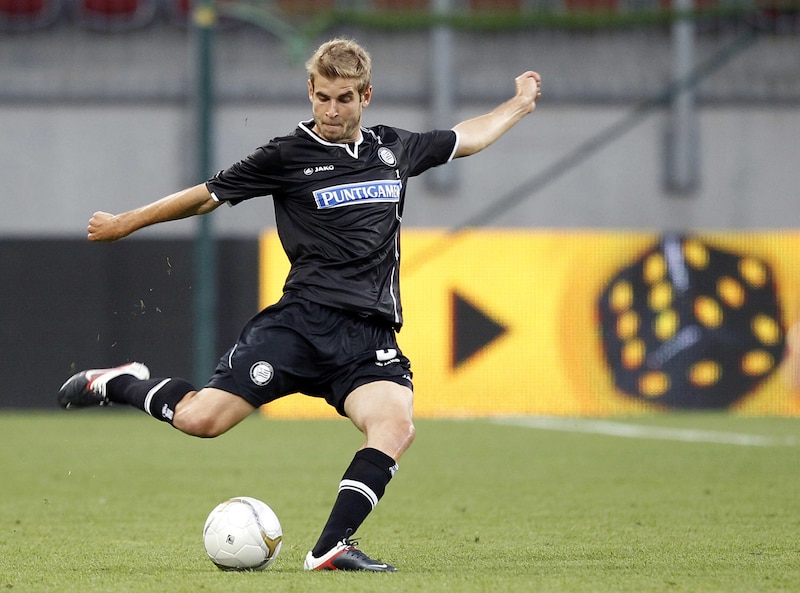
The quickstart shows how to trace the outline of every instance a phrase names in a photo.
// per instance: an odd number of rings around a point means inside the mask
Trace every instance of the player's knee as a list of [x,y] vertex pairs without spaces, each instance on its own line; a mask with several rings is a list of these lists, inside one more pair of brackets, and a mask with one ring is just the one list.
[[414,440],[416,436],[416,430],[415,426],[410,419],[403,424],[402,428],[401,428],[405,436],[405,439],[409,447]]
[[391,435],[390,438],[394,441],[393,446],[398,455],[402,455],[412,444],[416,435],[416,429],[411,419],[399,419],[391,423],[391,427],[387,429],[387,435]]
[[399,410],[396,410],[394,415],[384,418],[380,425],[379,432],[383,432],[387,438],[391,440],[398,456],[403,454],[412,444],[416,436],[416,430],[411,413],[405,413],[405,407],[402,414]]
[[405,442],[405,446],[404,451],[410,447],[414,440],[416,436],[416,429],[413,423],[409,422],[407,428]]

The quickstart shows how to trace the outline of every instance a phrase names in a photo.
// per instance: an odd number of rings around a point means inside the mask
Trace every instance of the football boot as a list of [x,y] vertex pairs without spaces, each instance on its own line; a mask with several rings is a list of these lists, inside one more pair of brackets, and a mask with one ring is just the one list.
[[59,405],[64,408],[69,408],[107,405],[109,401],[107,394],[107,385],[110,380],[126,374],[141,380],[150,379],[150,371],[143,363],[131,362],[114,368],[98,369],[92,369],[79,372],[68,379],[59,389],[58,398]]

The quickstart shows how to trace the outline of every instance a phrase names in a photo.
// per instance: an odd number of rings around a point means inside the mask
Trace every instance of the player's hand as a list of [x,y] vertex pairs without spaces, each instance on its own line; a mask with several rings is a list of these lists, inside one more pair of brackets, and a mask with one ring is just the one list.
[[528,71],[518,76],[515,80],[516,92],[517,97],[522,98],[531,113],[536,107],[535,101],[541,96],[541,75],[533,71]]
[[118,217],[112,214],[105,212],[99,211],[94,213],[90,220],[87,228],[89,241],[111,242],[122,238],[128,234],[123,229]]

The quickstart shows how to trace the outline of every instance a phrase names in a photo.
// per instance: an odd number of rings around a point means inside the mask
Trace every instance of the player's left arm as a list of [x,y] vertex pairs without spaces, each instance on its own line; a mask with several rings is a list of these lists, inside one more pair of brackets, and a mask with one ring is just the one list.
[[533,112],[536,107],[536,99],[540,97],[541,76],[536,72],[528,71],[515,78],[516,93],[512,98],[500,105],[492,111],[478,117],[463,121],[452,128],[459,134],[459,143],[454,158],[467,156],[477,153],[493,143],[527,115]]

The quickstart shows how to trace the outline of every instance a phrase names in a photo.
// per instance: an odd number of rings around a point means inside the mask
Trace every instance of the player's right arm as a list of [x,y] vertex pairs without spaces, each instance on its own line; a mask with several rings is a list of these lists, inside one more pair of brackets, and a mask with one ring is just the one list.
[[91,218],[87,229],[89,241],[109,242],[121,239],[144,227],[159,223],[205,214],[217,208],[221,204],[214,199],[204,183],[172,194],[145,206],[116,215],[105,212],[95,212]]

